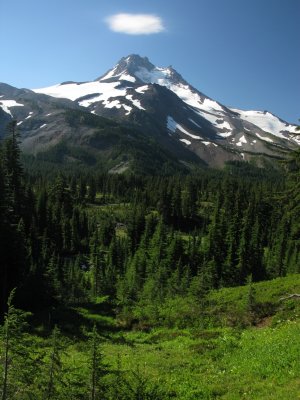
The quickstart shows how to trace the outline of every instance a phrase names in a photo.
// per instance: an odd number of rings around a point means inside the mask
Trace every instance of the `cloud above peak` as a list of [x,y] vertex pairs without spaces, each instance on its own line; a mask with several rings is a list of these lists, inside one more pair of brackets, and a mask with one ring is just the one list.
[[152,34],[159,33],[165,30],[162,19],[156,15],[150,14],[136,14],[120,13],[107,17],[105,20],[111,30],[115,32],[128,34],[131,35],[147,35]]

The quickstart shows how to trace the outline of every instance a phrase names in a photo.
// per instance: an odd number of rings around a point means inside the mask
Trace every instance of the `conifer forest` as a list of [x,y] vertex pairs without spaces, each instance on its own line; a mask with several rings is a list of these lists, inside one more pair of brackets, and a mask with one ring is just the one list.
[[299,296],[300,288],[300,150],[292,152],[288,158],[271,167],[261,168],[246,162],[229,161],[223,169],[199,168],[187,173],[183,171],[152,174],[125,173],[110,174],[94,168],[57,168],[49,161],[36,166],[21,153],[16,121],[11,121],[0,149],[0,400],[52,400],[213,399],[296,399],[300,392]]

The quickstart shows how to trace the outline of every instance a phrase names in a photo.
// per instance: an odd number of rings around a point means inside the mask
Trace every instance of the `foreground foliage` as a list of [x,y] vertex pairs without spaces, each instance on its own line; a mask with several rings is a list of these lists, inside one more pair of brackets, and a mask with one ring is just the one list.
[[[107,309],[107,298],[99,299],[96,309],[90,304],[73,309],[77,314],[84,315],[84,319],[73,318],[68,322],[59,312],[55,317],[62,327],[61,333],[55,327],[51,335],[46,322],[35,318],[31,321],[35,327],[31,334],[18,332],[18,347],[26,343],[27,352],[21,352],[14,346],[10,359],[9,392],[14,399],[99,399],[179,399],[183,400],[202,399],[296,399],[300,389],[299,374],[300,343],[298,339],[300,332],[300,302],[295,298],[285,299],[287,293],[300,290],[300,276],[296,275],[267,282],[252,284],[255,293],[256,311],[249,310],[247,303],[249,287],[230,288],[211,292],[202,315],[190,315],[193,324],[184,328],[155,328],[148,331],[135,330],[131,331],[122,330],[113,318],[104,317]],[[233,310],[239,310],[242,322],[248,321],[247,327],[240,324],[240,320],[232,320]],[[258,304],[263,309],[267,303],[269,312],[262,316]],[[21,323],[23,315],[11,311]],[[33,378],[24,379],[24,368]],[[5,347],[5,335],[3,331],[1,344]],[[86,326],[91,326],[91,331],[86,330]],[[16,336],[12,333],[11,341]],[[70,328],[73,335],[68,334]]]

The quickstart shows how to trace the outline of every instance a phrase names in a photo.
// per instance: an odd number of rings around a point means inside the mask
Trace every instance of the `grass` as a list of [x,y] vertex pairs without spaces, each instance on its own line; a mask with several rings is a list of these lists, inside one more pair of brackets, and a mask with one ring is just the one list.
[[103,216],[108,216],[116,221],[124,221],[124,217],[128,211],[129,209],[129,203],[119,203],[115,203],[99,204],[95,203],[93,204],[89,204],[87,208],[86,209],[90,216],[91,216],[97,220],[95,221],[100,221]]
[[300,392],[300,343],[298,339],[300,334],[300,322],[284,322],[275,328],[253,328],[240,332],[234,329],[226,328],[202,332],[190,330],[171,330],[161,329],[149,333],[129,332],[123,335],[123,342],[115,343],[109,342],[103,343],[103,351],[108,362],[113,365],[116,359],[120,358],[123,370],[128,371],[139,365],[144,374],[153,382],[159,385],[173,398],[185,400],[204,399],[297,399]]
[[[245,287],[223,289],[209,293],[208,312],[211,317],[221,314],[222,318],[216,318],[211,328],[204,329],[193,327],[182,329],[155,328],[148,332],[140,331],[111,330],[109,334],[103,336],[102,349],[105,362],[114,370],[119,362],[122,372],[127,376],[138,369],[146,381],[158,386],[165,394],[164,399],[197,400],[209,400],[213,399],[232,400],[244,399],[251,400],[283,400],[300,399],[300,330],[299,307],[300,301],[296,299],[280,301],[280,299],[290,293],[300,293],[300,276],[295,275],[253,285],[256,302],[263,307],[268,303],[271,314],[265,317],[272,320],[270,324],[257,324],[257,326],[245,327],[238,324],[229,327],[233,312],[245,313],[245,304],[249,288]],[[77,308],[77,312],[87,320],[98,321],[102,329],[115,327],[113,319],[107,315],[97,316],[97,312],[105,309],[100,300],[95,309]],[[78,342],[76,346],[72,345],[69,350],[73,355],[71,360],[77,359],[84,363],[83,345]],[[220,324],[215,323],[219,320]]]
[[266,319],[272,324],[285,320],[296,320],[300,315],[300,301],[293,299],[283,299],[293,293],[300,293],[300,275],[294,274],[283,278],[279,278],[269,281],[265,281],[253,284],[252,285],[255,302],[255,312],[254,321],[249,321],[249,313],[247,307],[247,301],[249,290],[249,286],[244,286],[233,288],[224,288],[217,291],[212,291],[207,298],[208,302],[208,314],[215,319],[215,324],[226,326],[247,326],[249,322],[258,324]]
[[279,300],[289,294],[300,292],[300,275],[292,275],[288,277],[252,284],[259,321],[267,319],[270,323],[244,329],[238,318],[245,320],[248,313],[247,307],[248,287],[227,288],[211,292],[208,297],[208,314],[215,322],[216,328],[203,330],[196,329],[184,330],[157,330],[147,334],[142,333],[130,334],[134,344],[140,343],[133,347],[134,358],[145,364],[150,375],[159,377],[169,392],[173,391],[175,397],[183,400],[192,399],[295,399],[300,398],[300,343],[298,339],[300,335],[300,300]]
[[[256,300],[261,303],[266,302],[271,302],[275,303],[279,301],[280,298],[285,296],[290,293],[295,293],[300,292],[300,274],[293,274],[283,278],[278,278],[268,281],[264,281],[253,284],[254,289],[255,287]],[[245,286],[234,288],[224,288],[217,291],[213,291],[210,293],[209,300],[229,305],[240,304],[240,302],[245,296],[249,287]]]
[[[209,293],[206,316],[211,318],[212,323],[204,329],[200,324],[180,329],[161,327],[147,331],[125,330],[118,327],[111,305],[106,297],[97,299],[94,304],[80,304],[69,309],[59,309],[52,315],[53,323],[57,323],[62,329],[64,348],[63,358],[64,370],[68,371],[70,382],[75,381],[69,390],[69,398],[76,398],[71,396],[72,387],[79,392],[83,378],[88,372],[88,356],[87,333],[96,324],[101,337],[101,349],[104,361],[109,367],[110,372],[106,378],[107,382],[115,382],[113,371],[119,370],[126,379],[134,380],[137,375],[142,376],[147,387],[158,387],[163,394],[158,399],[201,400],[240,400],[283,400],[300,399],[300,301],[296,299],[279,301],[289,293],[300,293],[300,275],[294,275],[274,280],[253,284],[256,305],[260,305],[266,313],[269,309],[270,313],[265,315],[271,323],[248,326],[232,321],[233,312],[243,319],[249,310],[245,306],[250,287],[240,287],[223,289]],[[49,338],[40,336],[36,339],[45,349],[50,346]]]

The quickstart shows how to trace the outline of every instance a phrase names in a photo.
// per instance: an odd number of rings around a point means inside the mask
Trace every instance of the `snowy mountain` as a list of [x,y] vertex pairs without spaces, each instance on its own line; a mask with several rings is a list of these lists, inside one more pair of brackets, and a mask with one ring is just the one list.
[[[289,151],[297,147],[300,142],[294,135],[296,127],[281,120],[270,112],[252,111],[244,111],[227,107],[205,95],[193,87],[177,72],[172,67],[162,68],[154,66],[148,59],[134,54],[120,60],[116,66],[95,80],[81,83],[68,82],[27,92],[65,102],[67,98],[72,104],[93,114],[114,119],[128,126],[135,126],[145,134],[154,138],[159,144],[172,153],[179,159],[185,160],[188,153],[192,153],[209,165],[218,166],[229,160],[248,160],[262,156],[267,158],[282,157]],[[3,95],[0,89],[0,106],[7,115],[19,114],[23,103],[12,96]],[[19,122],[22,126],[29,114]]]
[[[28,166],[35,169],[44,168],[50,169],[70,167],[80,170],[84,168],[95,168],[99,171],[115,173],[121,173],[127,170],[137,173],[154,174],[158,173],[171,174],[180,171],[184,172],[187,168],[176,158],[172,152],[160,146],[154,138],[144,134],[134,126],[125,126],[114,121],[91,113],[71,100],[52,97],[25,89],[18,89],[8,85],[0,83],[0,141],[6,134],[6,128],[11,119],[16,119],[21,138],[21,146],[28,162]],[[177,152],[185,162],[201,165],[201,160],[194,154],[179,145]]]
[[30,90],[26,89],[18,89],[6,84],[0,83],[0,137],[5,135],[5,127],[11,119],[17,119],[17,123],[21,136],[23,149],[30,152],[36,152],[58,143],[62,137],[66,138],[73,135],[73,130],[64,123],[64,114],[67,109],[72,110],[79,110],[80,108],[76,103],[66,99],[58,99],[41,94],[37,94]]

